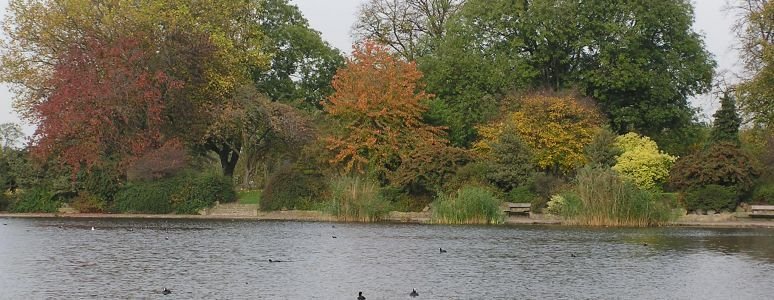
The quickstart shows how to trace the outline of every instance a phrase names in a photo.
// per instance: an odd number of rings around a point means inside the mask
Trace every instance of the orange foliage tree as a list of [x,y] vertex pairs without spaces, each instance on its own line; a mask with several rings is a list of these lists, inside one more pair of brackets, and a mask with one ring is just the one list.
[[354,47],[353,56],[347,62],[346,66],[338,71],[332,83],[335,92],[322,104],[325,112],[341,125],[325,138],[327,149],[333,153],[330,162],[345,172],[357,171],[362,172],[367,168],[374,172],[383,174],[397,168],[402,160],[417,147],[427,143],[438,146],[446,146],[448,142],[441,127],[429,126],[422,121],[422,114],[428,109],[424,103],[432,96],[422,91],[420,81],[422,74],[413,62],[408,62],[393,55],[384,47],[370,41]]

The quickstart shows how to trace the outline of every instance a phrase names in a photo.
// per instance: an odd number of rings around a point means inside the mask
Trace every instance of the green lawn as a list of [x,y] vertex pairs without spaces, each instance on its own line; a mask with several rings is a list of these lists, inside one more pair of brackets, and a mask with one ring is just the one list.
[[238,203],[245,204],[258,204],[260,200],[261,196],[261,190],[253,190],[251,191],[242,191],[238,192]]

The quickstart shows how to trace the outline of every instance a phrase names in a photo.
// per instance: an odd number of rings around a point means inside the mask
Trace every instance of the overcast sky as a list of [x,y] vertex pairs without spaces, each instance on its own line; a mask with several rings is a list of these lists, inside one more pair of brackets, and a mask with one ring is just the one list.
[[[718,63],[718,71],[722,72],[726,70],[738,71],[740,66],[738,62],[737,52],[732,47],[735,43],[731,29],[734,19],[733,15],[726,12],[725,7],[728,0],[694,0],[696,19],[695,30],[704,36],[706,45]],[[358,8],[364,0],[290,0],[297,5],[309,21],[311,26],[322,33],[324,39],[340,50],[347,53],[351,51],[352,41],[350,35],[351,28]],[[0,85],[0,123],[13,122],[23,124],[16,113],[12,111],[12,95],[6,85]],[[716,98],[709,96],[700,96],[692,101],[693,105],[702,108],[706,116],[711,115],[718,106]],[[0,10],[5,15],[8,0],[0,0]],[[34,131],[34,127],[24,124],[25,133],[29,135]]]

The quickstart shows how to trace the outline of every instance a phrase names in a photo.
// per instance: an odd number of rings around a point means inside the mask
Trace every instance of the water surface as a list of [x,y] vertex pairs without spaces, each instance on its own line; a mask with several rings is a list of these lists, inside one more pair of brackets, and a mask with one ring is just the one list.
[[[0,219],[0,244],[0,299],[355,299],[358,291],[363,291],[367,299],[407,299],[413,287],[420,293],[419,299],[765,299],[774,296],[774,229],[705,229],[683,228],[617,229],[528,226],[524,227],[445,226],[404,224],[368,224],[260,221],[80,219]],[[174,292],[164,297],[160,292],[165,286]],[[287,261],[269,264],[268,259]]]

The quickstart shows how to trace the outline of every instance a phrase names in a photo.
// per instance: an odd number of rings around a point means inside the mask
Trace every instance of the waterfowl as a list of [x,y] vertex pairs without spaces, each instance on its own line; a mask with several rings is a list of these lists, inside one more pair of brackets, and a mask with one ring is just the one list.
[[412,292],[408,295],[411,297],[415,297],[419,296],[418,292],[414,289],[412,289]]
[[447,250],[445,250],[441,248],[439,248],[441,254],[442,253],[447,253]]
[[172,293],[172,291],[166,288],[164,288],[162,292],[163,295],[167,295]]
[[268,261],[271,263],[279,262],[283,262],[285,261],[279,260],[275,260],[269,259]]
[[571,253],[571,257],[573,257],[573,258],[577,256],[573,253]]
[[362,291],[360,291],[357,298],[359,300],[364,300],[367,298],[362,295]]
[[336,236],[332,236],[333,239],[334,237],[334,239],[338,237]]
[[92,226],[91,229],[93,231],[96,229]]

